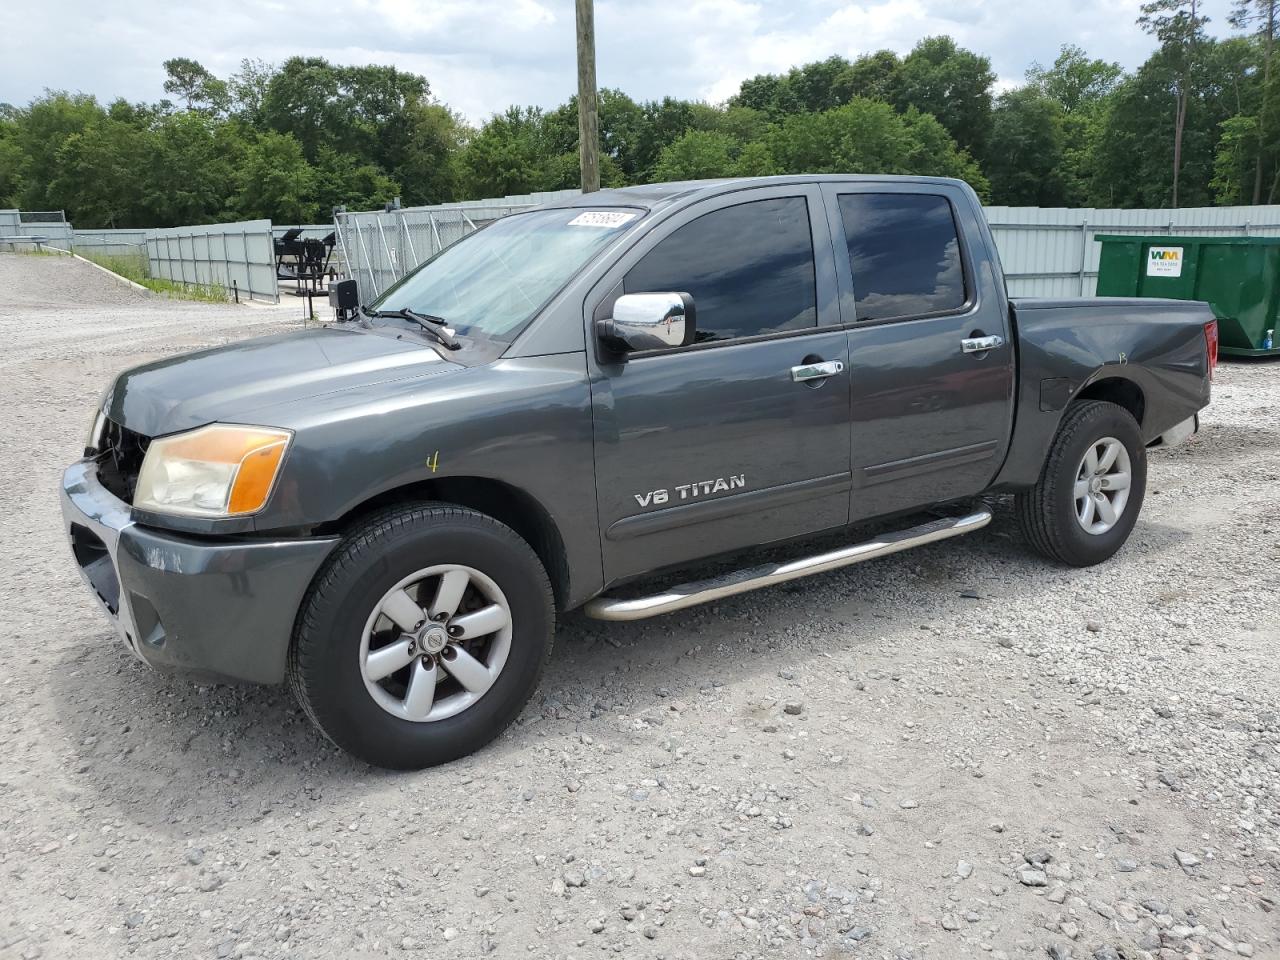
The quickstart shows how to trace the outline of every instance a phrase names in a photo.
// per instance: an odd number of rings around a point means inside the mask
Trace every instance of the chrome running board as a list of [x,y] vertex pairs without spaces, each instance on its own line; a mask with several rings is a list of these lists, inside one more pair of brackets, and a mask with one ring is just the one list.
[[975,531],[987,525],[993,517],[990,510],[984,507],[963,517],[938,519],[912,528],[883,535],[871,540],[836,550],[787,562],[766,564],[699,581],[679,585],[650,596],[628,599],[598,597],[586,603],[585,612],[595,619],[617,621],[638,620],[675,611],[696,605],[877,558],[915,547]]

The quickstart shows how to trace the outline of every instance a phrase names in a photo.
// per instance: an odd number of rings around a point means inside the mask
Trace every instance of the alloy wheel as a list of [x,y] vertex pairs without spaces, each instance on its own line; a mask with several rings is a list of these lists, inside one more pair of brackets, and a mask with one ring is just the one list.
[[1077,520],[1085,531],[1093,535],[1101,535],[1112,529],[1123,513],[1128,502],[1132,477],[1130,456],[1123,443],[1113,437],[1104,437],[1090,445],[1079,465],[1073,491]]
[[384,595],[366,621],[359,653],[361,674],[368,693],[387,713],[414,722],[431,722],[453,717],[472,706],[493,686],[506,663],[511,648],[512,626],[510,606],[503,592],[490,577],[471,567],[444,563],[420,570],[401,580]]

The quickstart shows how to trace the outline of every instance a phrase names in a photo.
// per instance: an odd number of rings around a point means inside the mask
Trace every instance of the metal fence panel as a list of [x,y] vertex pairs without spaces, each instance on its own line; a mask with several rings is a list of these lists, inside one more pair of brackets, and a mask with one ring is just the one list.
[[1235,207],[1131,210],[1096,208],[1038,208],[989,206],[985,208],[1012,296],[1030,297],[1095,296],[1100,247],[1094,236],[1113,233],[1142,235],[1167,234],[1226,236],[1280,236],[1280,205]]
[[[42,238],[42,245],[67,250],[71,247],[71,225],[66,222],[62,211],[23,211],[15,209],[0,210],[0,237],[13,237]],[[12,248],[30,249],[36,244],[20,241],[4,245]]]
[[[1280,235],[1280,206],[1130,210],[1095,208],[1043,208],[990,206],[985,208],[1012,295],[1023,297],[1094,296],[1100,248],[1094,237],[1098,233],[1246,235]],[[516,211],[580,193],[572,190],[390,211],[346,212],[335,214],[338,248],[334,255],[340,272],[357,280],[363,301],[374,298],[415,266],[485,223]]]
[[[1280,236],[1280,205],[1202,208],[1130,210],[1097,208],[1039,208],[992,206],[985,207],[1012,295],[1024,297],[1091,296],[1095,293],[1100,246],[1094,238],[1101,233]],[[289,228],[265,220],[153,230],[72,230],[59,212],[0,210],[0,236],[45,236],[53,246],[113,254],[130,244],[145,242],[151,275],[186,283],[210,283],[238,289],[247,296],[278,301],[273,240]],[[372,299],[409,271],[450,244],[492,220],[529,207],[580,194],[576,189],[387,211],[336,213],[335,224],[303,224],[304,236],[321,238],[336,230],[333,264],[342,275],[356,278],[363,300]]]
[[271,220],[252,221],[160,229],[148,231],[146,246],[151,276],[188,284],[217,285],[230,291],[236,289],[242,296],[279,302]]
[[130,257],[147,258],[146,242],[149,231],[144,229],[116,229],[86,230],[74,229],[72,233],[72,251],[78,254],[90,256]]

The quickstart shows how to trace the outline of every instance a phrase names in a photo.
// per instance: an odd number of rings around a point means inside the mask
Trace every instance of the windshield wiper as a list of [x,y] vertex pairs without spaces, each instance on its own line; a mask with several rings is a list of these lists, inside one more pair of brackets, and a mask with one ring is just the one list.
[[422,313],[406,308],[391,310],[372,310],[362,305],[360,309],[365,316],[376,318],[393,318],[406,319],[416,323],[435,340],[450,350],[457,350],[462,346],[455,338],[455,332],[448,326],[446,320],[440,317]]

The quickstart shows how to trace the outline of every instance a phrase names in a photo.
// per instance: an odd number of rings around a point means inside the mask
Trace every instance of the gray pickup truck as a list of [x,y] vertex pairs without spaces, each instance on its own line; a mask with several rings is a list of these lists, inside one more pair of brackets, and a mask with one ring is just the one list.
[[[600,192],[505,217],[449,247],[365,306],[338,286],[336,323],[161,360],[121,373],[102,399],[83,456],[64,473],[64,523],[78,567],[129,649],[151,665],[267,684],[289,680],[306,712],[332,741],[374,765],[414,769],[460,757],[496,737],[529,699],[550,653],[557,613],[578,608],[606,621],[645,618],[976,530],[992,519],[982,496],[1010,493],[1028,542],[1053,561],[1082,567],[1109,559],[1129,537],[1143,502],[1149,445],[1188,437],[1209,399],[1218,330],[1205,304],[1148,300],[1011,300],[977,196],[957,180],[872,176],[807,176],[666,184]],[[747,555],[731,572],[683,583],[672,572],[721,555]],[[830,532],[873,522],[892,531],[832,548]],[[785,560],[765,562],[749,548],[795,540]]]

